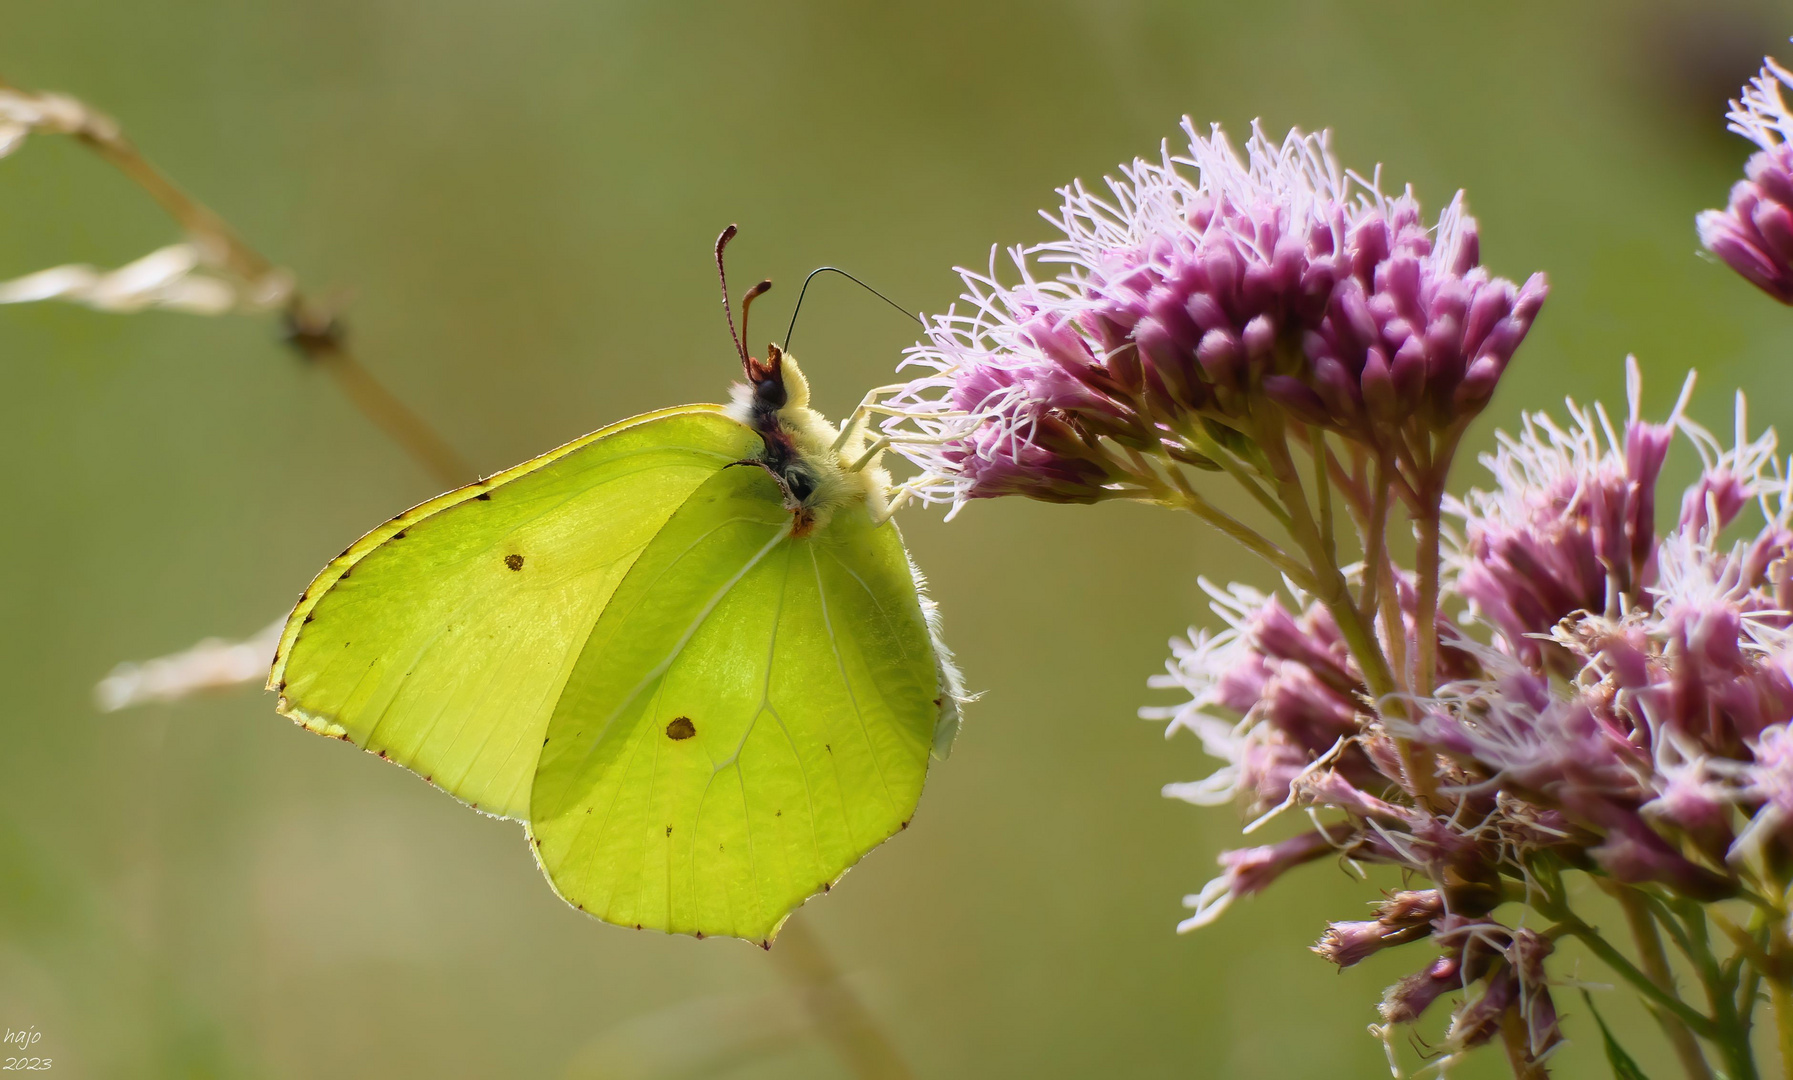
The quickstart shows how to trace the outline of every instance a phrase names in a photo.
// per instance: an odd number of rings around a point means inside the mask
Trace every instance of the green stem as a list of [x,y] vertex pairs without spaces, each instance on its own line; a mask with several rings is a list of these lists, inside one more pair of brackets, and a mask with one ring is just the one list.
[[1416,693],[1430,696],[1436,685],[1438,643],[1437,624],[1441,580],[1441,506],[1450,465],[1464,429],[1464,421],[1434,437],[1421,436],[1427,452],[1424,460],[1416,461],[1417,471],[1415,493],[1418,503],[1415,509],[1418,532],[1416,558],[1417,593],[1415,674],[1413,685]]
[[1308,427],[1308,441],[1314,464],[1314,482],[1318,495],[1320,520],[1319,527],[1329,561],[1337,563],[1337,547],[1331,488],[1327,475],[1326,460],[1329,453],[1324,431],[1316,425]]
[[1289,515],[1291,537],[1309,560],[1314,585],[1311,590],[1331,614],[1360,669],[1371,695],[1379,701],[1397,689],[1380,644],[1361,620],[1343,576],[1331,555],[1309,508],[1299,473],[1289,452],[1280,414],[1259,421],[1257,444],[1265,454],[1271,470],[1270,480]]
[[1175,489],[1158,484],[1150,493],[1159,502],[1190,511],[1268,562],[1280,572],[1285,574],[1303,589],[1313,589],[1313,578],[1310,571],[1277,545],[1241,522],[1215,507],[1187,485],[1179,484]]
[[[1762,945],[1768,934],[1769,921],[1773,916],[1759,908],[1752,911],[1749,931],[1738,930],[1732,937],[1738,948],[1738,955],[1743,961],[1743,969],[1735,1005],[1747,1036],[1758,1004],[1758,996],[1766,966],[1755,959],[1762,953]],[[1728,921],[1720,919],[1720,926],[1730,932]]]
[[1281,525],[1287,528],[1289,523],[1287,512],[1278,501],[1257,483],[1237,457],[1201,429],[1199,423],[1178,426],[1178,433],[1190,449],[1216,462],[1257,502]]
[[[1376,707],[1390,716],[1405,716],[1405,702],[1394,696],[1398,688],[1386,657],[1372,629],[1363,621],[1345,580],[1309,508],[1301,477],[1288,448],[1283,417],[1278,410],[1254,416],[1257,446],[1265,456],[1270,479],[1290,516],[1290,535],[1309,560],[1314,585],[1309,591],[1328,609],[1359,669]],[[1412,789],[1423,805],[1435,798],[1436,776],[1426,760],[1427,754],[1403,737],[1394,739]]]
[[[1386,535],[1389,504],[1389,493],[1386,485],[1379,483],[1373,497],[1373,502],[1363,526],[1365,557],[1365,575],[1360,594],[1359,606],[1366,621],[1374,623],[1382,586],[1381,581],[1382,564],[1385,556]],[[1379,480],[1385,470],[1379,463],[1376,473]]]
[[1374,612],[1379,604],[1383,630],[1393,669],[1399,675],[1403,688],[1411,688],[1406,676],[1408,665],[1406,632],[1393,567],[1388,557],[1387,534],[1390,505],[1390,485],[1387,481],[1392,470],[1386,457],[1378,457],[1374,472],[1376,489],[1371,537],[1375,554],[1369,561],[1369,571],[1377,592],[1376,598],[1365,609]]
[[[1598,958],[1617,974],[1631,984],[1647,999],[1671,1013],[1699,1036],[1715,1040],[1720,1032],[1714,1022],[1659,986],[1621,954],[1592,927],[1568,910],[1559,902],[1538,903],[1538,909],[1547,916],[1557,920],[1559,924],[1550,931],[1551,937],[1566,933],[1577,938]],[[1730,1080],[1742,1080],[1739,1076]]]
[[1438,639],[1437,628],[1441,567],[1440,540],[1441,490],[1432,488],[1420,494],[1425,504],[1418,516],[1418,549],[1416,553],[1417,601],[1415,619],[1416,646],[1412,684],[1417,695],[1429,696],[1436,686]]
[[1781,1060],[1783,1077],[1793,1077],[1793,988],[1785,979],[1771,978],[1767,980],[1776,1024],[1777,1044]]
[[1715,1043],[1724,1060],[1727,1075],[1734,1080],[1754,1080],[1759,1074],[1748,1038],[1748,1023],[1736,1008],[1734,983],[1726,975],[1711,947],[1706,907],[1690,899],[1676,898],[1668,904],[1678,914],[1685,931],[1686,951],[1704,983],[1713,1012],[1716,1034],[1708,1037]]
[[1353,469],[1347,472],[1342,462],[1332,453],[1329,446],[1326,461],[1329,478],[1336,489],[1342,494],[1361,522],[1362,516],[1368,513],[1371,499],[1369,493],[1369,477],[1363,464],[1364,452],[1361,447],[1352,444]]
[[[1601,887],[1617,900],[1628,921],[1645,974],[1665,993],[1675,994],[1674,979],[1650,905],[1635,889],[1609,880],[1596,878]],[[1672,1046],[1686,1076],[1693,1080],[1712,1080],[1712,1073],[1695,1036],[1684,1022],[1658,1008],[1651,1008],[1652,1012]]]

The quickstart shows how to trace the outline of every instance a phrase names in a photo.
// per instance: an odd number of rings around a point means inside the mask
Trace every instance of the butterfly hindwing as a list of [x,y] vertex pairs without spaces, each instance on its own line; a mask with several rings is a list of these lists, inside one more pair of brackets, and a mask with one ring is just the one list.
[[759,437],[712,406],[693,406],[650,414],[611,426],[469,487],[445,494],[391,520],[350,547],[309,586],[286,626],[269,685],[281,694],[280,711],[321,733],[338,736],[406,765],[484,812],[520,818],[526,815],[537,756],[559,694],[594,624],[635,559],[688,496],[733,461],[757,452]]
[[790,910],[837,879],[858,858],[907,824],[919,797],[941,704],[940,677],[914,577],[894,525],[874,526],[862,504],[847,505],[807,535],[797,536],[777,485],[760,469],[741,466],[720,471],[689,497],[635,562],[590,635],[551,719],[536,776],[530,826],[544,868],[565,899],[612,923],[768,941]]

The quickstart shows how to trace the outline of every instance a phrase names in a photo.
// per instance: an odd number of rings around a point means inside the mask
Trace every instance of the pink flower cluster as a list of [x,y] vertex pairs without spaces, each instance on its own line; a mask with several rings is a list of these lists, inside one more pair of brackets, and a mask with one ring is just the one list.
[[[1372,702],[1323,610],[1297,594],[1292,608],[1242,586],[1210,590],[1227,629],[1175,642],[1168,670],[1154,685],[1187,691],[1185,704],[1142,714],[1194,732],[1225,766],[1204,781],[1167,787],[1166,794],[1204,804],[1238,798],[1253,815],[1292,807],[1313,809],[1317,828],[1274,845],[1225,853],[1222,874],[1189,901],[1195,911],[1182,927],[1201,926],[1296,865],[1326,857],[1399,866],[1436,886],[1388,899],[1372,919],[1334,923],[1315,950],[1344,967],[1382,949],[1429,938],[1443,953],[1390,990],[1382,1011],[1389,1022],[1413,1021],[1439,996],[1464,992],[1450,1031],[1459,1049],[1493,1036],[1498,1015],[1522,1001],[1532,1055],[1542,1057],[1558,1040],[1543,964],[1549,941],[1489,917],[1499,903],[1538,894],[1541,874],[1577,867],[1704,902],[1760,890],[1793,855],[1793,490],[1776,465],[1774,434],[1746,438],[1740,397],[1735,441],[1727,448],[1676,410],[1662,425],[1639,420],[1634,366],[1631,418],[1618,430],[1603,410],[1570,407],[1567,425],[1533,414],[1484,461],[1496,483],[1447,505],[1462,527],[1444,575],[1445,604],[1466,625],[1444,631],[1434,696]],[[1679,521],[1659,534],[1655,516],[1659,475],[1676,434],[1701,457],[1701,477],[1681,495]],[[1402,740],[1417,748],[1432,776],[1422,788],[1399,750]]]
[[[1410,191],[1386,197],[1375,182],[1342,171],[1322,136],[1293,132],[1278,146],[1255,128],[1242,158],[1217,127],[1205,138],[1186,121],[1187,155],[1134,161],[1099,194],[1073,183],[1052,223],[1062,238],[1009,253],[1021,281],[1002,285],[993,260],[987,273],[963,272],[969,311],[938,316],[905,363],[924,372],[888,404],[895,447],[923,470],[911,491],[927,501],[953,501],[1012,494],[1065,502],[1095,502],[1122,481],[1103,442],[1209,467],[1188,445],[1205,437],[1224,445],[1252,437],[1254,402],[1275,401],[1294,419],[1400,456],[1411,442],[1402,433],[1453,430],[1481,410],[1546,297],[1542,274],[1519,287],[1480,268],[1477,229],[1458,196],[1430,228]],[[1064,268],[1053,281],[1037,280],[1034,263]]]

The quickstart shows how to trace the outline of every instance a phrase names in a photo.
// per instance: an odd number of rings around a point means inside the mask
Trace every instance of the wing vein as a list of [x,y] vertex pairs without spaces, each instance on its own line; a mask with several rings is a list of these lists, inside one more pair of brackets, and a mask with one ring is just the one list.
[[861,729],[862,735],[883,789],[887,803],[895,811],[897,803],[890,790],[883,764],[871,735],[851,680],[847,672],[829,609],[826,590],[820,571],[818,560],[812,545],[811,556],[824,623],[837,668]]
[[[667,656],[648,672],[624,700],[616,705],[588,746],[577,772],[581,772],[615,721],[641,694],[649,685],[662,678],[709,616],[733,588],[779,544],[789,536],[791,526],[787,523],[711,596],[686,629]],[[668,568],[680,561],[703,541],[724,526],[719,525],[694,542],[678,559],[669,560]],[[730,519],[725,525],[741,519]]]

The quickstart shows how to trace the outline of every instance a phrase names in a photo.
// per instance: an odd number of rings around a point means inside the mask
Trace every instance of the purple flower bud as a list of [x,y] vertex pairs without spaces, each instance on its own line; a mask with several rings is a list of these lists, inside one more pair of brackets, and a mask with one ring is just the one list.
[[[949,450],[947,460],[967,479],[966,498],[989,498],[1017,493],[1050,502],[1087,503],[1098,501],[1108,477],[1103,465],[1080,454],[1064,454],[1038,442],[1025,442],[994,429],[985,434],[979,432],[967,438],[963,448]],[[1065,436],[1051,441],[1067,447],[1076,447],[1076,439],[1066,431]],[[1035,427],[1060,426],[1044,418]]]
[[[1415,419],[1427,426],[1448,426],[1483,408],[1548,290],[1541,275],[1534,275],[1521,290],[1505,279],[1493,279],[1476,265],[1480,248],[1459,197],[1440,220],[1436,247],[1418,230],[1400,230],[1394,250],[1367,275],[1362,274],[1337,288],[1327,318],[1307,351],[1320,381],[1322,357],[1334,358],[1350,372],[1362,372],[1362,393],[1376,396],[1371,408],[1376,424],[1387,425]],[[1371,360],[1371,349],[1378,349],[1396,385],[1396,412],[1390,413],[1381,367]],[[1390,202],[1379,212],[1417,220],[1417,207],[1406,196]],[[1382,439],[1399,450],[1401,441],[1385,434]],[[1329,407],[1346,411],[1321,389]],[[1366,280],[1374,290],[1366,296],[1360,290]],[[1365,237],[1386,233],[1359,231]]]
[[1295,663],[1277,664],[1274,674],[1265,682],[1256,710],[1263,722],[1287,736],[1292,744],[1304,751],[1303,764],[1328,750],[1339,738],[1356,733],[1359,719],[1355,699],[1328,686],[1309,669]]
[[1407,811],[1362,791],[1334,769],[1304,776],[1297,785],[1305,800],[1315,805],[1330,806],[1360,817],[1378,819],[1383,821],[1406,823],[1412,815]]
[[1507,955],[1520,987],[1520,1005],[1528,1039],[1530,1060],[1539,1061],[1563,1040],[1543,961],[1555,950],[1551,939],[1529,929],[1515,930]]
[[1066,324],[1054,324],[1053,320],[1043,315],[1028,321],[1022,329],[1026,337],[1062,370],[1073,374],[1083,368],[1094,364],[1094,357],[1085,341]]
[[1353,966],[1382,949],[1420,939],[1428,935],[1430,927],[1426,924],[1394,926],[1379,920],[1331,923],[1320,939],[1310,950],[1341,968]]
[[1379,336],[1377,323],[1367,304],[1364,290],[1356,279],[1347,279],[1334,292],[1330,322],[1334,330],[1333,339],[1341,351],[1348,354],[1358,352],[1376,342]]
[[1241,342],[1229,329],[1216,329],[1208,331],[1202,338],[1196,352],[1196,356],[1209,381],[1219,386],[1234,390],[1242,389],[1245,381],[1245,360]]
[[1727,209],[1702,211],[1695,220],[1701,243],[1736,272],[1778,301],[1793,305],[1793,148],[1787,141],[1793,130],[1793,122],[1781,95],[1781,85],[1793,85],[1793,77],[1770,60],[1732,104],[1730,128],[1762,147],[1746,164],[1745,179],[1733,185]]
[[1387,989],[1379,1010],[1385,1022],[1410,1024],[1416,1022],[1429,1006],[1440,997],[1464,988],[1460,958],[1448,955],[1438,958],[1418,973],[1409,976]]
[[1189,315],[1187,298],[1167,283],[1155,287],[1147,299],[1147,308],[1152,319],[1168,334],[1173,345],[1180,352],[1193,352],[1203,336],[1202,329]]
[[1750,491],[1729,469],[1719,468],[1705,471],[1698,482],[1687,490],[1683,499],[1680,516],[1680,524],[1683,530],[1722,529],[1731,523],[1750,499]]
[[1436,889],[1402,891],[1394,893],[1379,905],[1377,911],[1378,921],[1389,927],[1403,927],[1428,926],[1445,915],[1443,897]]
[[1335,850],[1333,838],[1317,831],[1300,835],[1273,845],[1222,852],[1218,859],[1223,873],[1207,884],[1200,895],[1185,898],[1185,903],[1194,909],[1194,914],[1178,926],[1180,933],[1212,922],[1235,900],[1261,891],[1290,869],[1315,860]]
[[1340,361],[1329,356],[1324,356],[1314,362],[1313,381],[1314,387],[1329,413],[1323,422],[1334,428],[1349,430],[1357,426],[1363,412],[1359,396],[1361,392],[1357,381]]
[[1197,292],[1190,295],[1185,303],[1185,309],[1192,322],[1204,333],[1216,330],[1227,330],[1231,328],[1233,320],[1215,296],[1206,292]]
[[1738,891],[1735,883],[1688,860],[1638,818],[1622,813],[1615,807],[1598,815],[1607,831],[1605,840],[1590,852],[1594,860],[1616,880],[1634,884],[1655,882],[1665,884],[1683,895],[1705,902],[1728,898]]
[[1422,265],[1419,257],[1411,252],[1404,252],[1394,256],[1376,270],[1375,287],[1378,296],[1385,296],[1391,303],[1393,313],[1414,324],[1425,323],[1425,305],[1422,293]]
[[1354,694],[1362,683],[1350,667],[1349,653],[1330,615],[1321,607],[1310,608],[1299,621],[1291,617],[1279,602],[1272,601],[1263,604],[1253,611],[1245,631],[1251,643],[1265,655],[1274,659],[1290,661],[1307,668],[1317,678],[1342,694]]
[[1695,768],[1678,770],[1664,778],[1664,783],[1656,798],[1643,806],[1641,811],[1647,819],[1658,822],[1678,830],[1692,840],[1701,851],[1716,862],[1722,862],[1735,839],[1731,824],[1732,814],[1731,800],[1722,786],[1701,777]]
[[1629,539],[1629,555],[1634,577],[1639,577],[1650,561],[1655,547],[1655,491],[1673,434],[1672,425],[1649,424],[1634,419],[1626,425],[1626,473],[1635,488],[1623,527]]
[[1332,843],[1324,834],[1316,831],[1302,834],[1276,844],[1223,852],[1218,858],[1236,896],[1248,896],[1261,891],[1288,870],[1316,859],[1334,850]]
[[1418,406],[1425,386],[1426,374],[1426,354],[1423,340],[1418,335],[1408,337],[1399,345],[1390,363],[1390,372],[1401,410],[1409,413]]
[[1450,271],[1459,276],[1466,275],[1480,263],[1479,227],[1473,218],[1466,218],[1461,227],[1461,232],[1457,235],[1455,252],[1449,264]]
[[[1173,642],[1174,661],[1154,685],[1187,690],[1191,701],[1175,709],[1147,711],[1197,733],[1215,756],[1228,760],[1229,767],[1207,781],[1172,786],[1171,793],[1198,801],[1218,801],[1228,793],[1240,793],[1253,811],[1276,805],[1290,796],[1290,782],[1321,756],[1335,750],[1340,739],[1355,739],[1363,732],[1362,682],[1331,616],[1317,604],[1295,619],[1276,601],[1240,586],[1229,592],[1211,591],[1231,625],[1220,635],[1197,634],[1187,642]],[[1344,781],[1379,789],[1385,784],[1364,751],[1348,746],[1334,762]]]
[[1793,150],[1784,143],[1754,154],[1748,164],[1748,172],[1759,179],[1747,179],[1734,184],[1727,209],[1702,211],[1695,220],[1701,244],[1746,279],[1782,303],[1793,303],[1793,253],[1786,242],[1791,228],[1788,205],[1776,199],[1770,191],[1785,188],[1793,171]]
[[1480,410],[1492,396],[1496,384],[1502,372],[1499,364],[1492,358],[1484,357],[1473,362],[1468,368],[1453,394],[1453,403],[1458,410],[1468,413]]
[[1148,388],[1156,388],[1165,399],[1161,407],[1170,412],[1199,406],[1205,398],[1192,356],[1182,348],[1173,335],[1161,322],[1153,318],[1140,320],[1135,329],[1135,340],[1141,357],[1144,379]]
[[1288,795],[1292,783],[1311,760],[1311,753],[1278,727],[1267,724],[1242,742],[1237,754],[1237,788],[1246,795],[1248,808],[1255,812],[1281,803]]
[[1518,977],[1509,967],[1502,967],[1486,983],[1479,996],[1468,1002],[1454,1014],[1447,1036],[1453,1046],[1464,1048],[1474,1047],[1486,1043],[1499,1033],[1501,1019],[1508,1010],[1515,1007],[1520,997]]
[[1366,351],[1365,362],[1361,379],[1361,392],[1371,416],[1378,421],[1388,422],[1398,418],[1402,410],[1402,404],[1394,382],[1390,368],[1379,348],[1372,348]]
[[1299,380],[1290,376],[1275,375],[1264,378],[1264,389],[1266,396],[1281,405],[1299,420],[1308,424],[1327,425],[1333,421],[1333,413],[1317,393]]
[[[1478,350],[1497,323],[1503,320],[1511,313],[1517,291],[1510,281],[1496,280],[1479,290],[1472,303],[1462,337],[1465,354],[1478,356]],[[1505,357],[1498,357],[1499,362],[1504,363]]]

